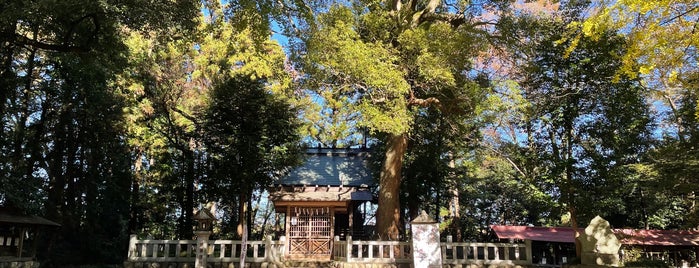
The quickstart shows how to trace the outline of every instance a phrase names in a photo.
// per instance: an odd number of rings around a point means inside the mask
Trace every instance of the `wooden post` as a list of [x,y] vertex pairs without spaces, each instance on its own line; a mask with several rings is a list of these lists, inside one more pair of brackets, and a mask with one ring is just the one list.
[[529,264],[534,264],[533,262],[532,245],[532,241],[528,239],[526,240],[525,241],[525,247],[527,262],[528,260]]
[[[290,238],[290,224],[291,226],[290,220],[292,216],[291,215],[291,206],[286,206],[285,226],[285,236]],[[290,252],[290,241],[285,241],[284,246],[286,252]]]
[[354,205],[351,201],[348,210],[348,219],[349,217],[348,224],[349,228],[348,232],[349,234],[353,234],[354,227],[353,226]]
[[36,258],[37,247],[38,243],[38,229],[36,226],[32,228],[31,234],[33,235],[34,239],[32,245],[32,247],[31,258],[34,259]]
[[336,254],[335,253],[335,248],[334,248],[340,240],[339,236],[334,236],[333,250],[332,248],[331,253],[331,259],[335,259],[334,258]]
[[[330,237],[334,237],[335,215],[335,208],[333,207],[327,207],[328,210],[330,218]],[[334,244],[332,240],[330,240],[330,253],[332,258],[332,253],[334,248]]]
[[17,251],[17,255],[21,260],[22,256],[23,246],[24,239],[24,235],[26,231],[26,229],[27,228],[23,227],[21,229],[20,227],[19,239]]

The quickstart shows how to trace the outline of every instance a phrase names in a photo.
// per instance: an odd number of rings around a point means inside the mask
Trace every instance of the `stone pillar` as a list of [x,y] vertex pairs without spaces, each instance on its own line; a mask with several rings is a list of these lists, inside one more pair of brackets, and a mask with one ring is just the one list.
[[131,233],[129,243],[128,258],[133,258],[137,257],[137,239],[138,241],[137,235]]
[[411,223],[413,254],[414,267],[441,268],[442,266],[442,257],[440,245],[439,225],[436,221],[429,217],[425,211],[423,210],[419,216],[414,219]]
[[208,247],[208,243],[209,237],[211,233],[210,231],[196,231],[195,233],[197,237],[196,242],[196,251],[195,268],[207,268]]

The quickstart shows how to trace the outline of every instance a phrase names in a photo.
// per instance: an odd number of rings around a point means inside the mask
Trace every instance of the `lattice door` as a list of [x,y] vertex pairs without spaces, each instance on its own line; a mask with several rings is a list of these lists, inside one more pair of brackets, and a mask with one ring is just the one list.
[[328,257],[331,253],[332,233],[332,215],[329,208],[325,207],[320,208],[298,207],[293,207],[291,213],[289,235],[289,251],[290,255],[303,256],[310,258]]

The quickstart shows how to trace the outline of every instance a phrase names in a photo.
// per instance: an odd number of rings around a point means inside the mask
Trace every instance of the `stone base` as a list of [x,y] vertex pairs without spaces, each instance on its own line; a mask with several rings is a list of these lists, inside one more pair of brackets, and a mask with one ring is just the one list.
[[446,268],[524,268],[528,266],[526,266],[509,264],[457,264],[445,264],[441,267]]
[[0,268],[38,268],[40,264],[36,261],[0,261]]
[[607,267],[611,266],[618,267],[620,262],[619,259],[619,255],[615,254],[587,253],[583,252],[581,258],[581,264],[586,265],[590,265],[591,267],[598,266],[602,266]]
[[[159,262],[137,261],[125,261],[123,265],[124,268],[195,268],[194,262]],[[207,262],[207,268],[239,268],[239,262]],[[246,263],[244,268],[270,268],[274,267],[266,263]],[[39,268],[37,267],[31,267],[34,268]],[[0,267],[1,268],[6,268],[4,267]]]
[[410,268],[410,264],[407,263],[403,264],[396,264],[374,263],[355,263],[337,262],[333,262],[332,267],[337,268]]

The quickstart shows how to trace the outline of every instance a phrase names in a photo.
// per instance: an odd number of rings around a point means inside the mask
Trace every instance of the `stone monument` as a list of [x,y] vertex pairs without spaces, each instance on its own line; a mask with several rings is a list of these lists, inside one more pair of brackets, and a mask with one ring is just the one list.
[[439,225],[436,221],[429,217],[425,211],[423,210],[420,215],[411,222],[414,267],[424,267],[433,268],[442,267],[442,259],[440,245]]
[[609,222],[598,216],[596,216],[585,229],[578,239],[581,246],[581,265],[619,266],[620,261],[618,253],[621,246],[621,244],[617,237],[612,232]]

